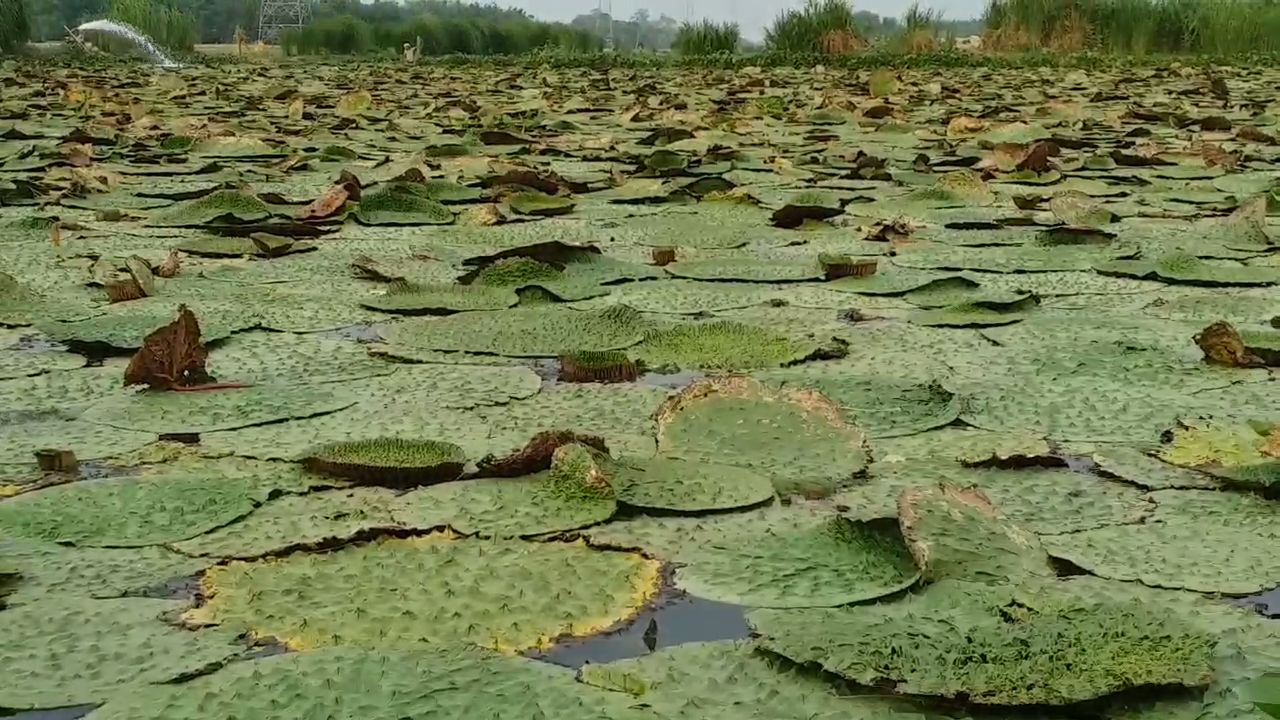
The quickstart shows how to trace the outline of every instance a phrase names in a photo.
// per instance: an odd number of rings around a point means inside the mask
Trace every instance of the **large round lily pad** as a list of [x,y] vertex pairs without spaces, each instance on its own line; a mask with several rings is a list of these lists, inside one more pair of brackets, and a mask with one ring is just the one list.
[[677,570],[677,585],[695,596],[754,607],[819,607],[841,605],[870,600],[900,591],[916,583],[920,573],[895,528],[837,518],[819,524],[772,532],[760,530],[727,535],[695,546],[680,555],[682,567]]
[[692,512],[730,509],[755,505],[772,499],[776,493],[768,477],[747,468],[729,465],[662,458],[647,459],[621,463],[615,483],[619,500],[634,507],[674,511]]
[[397,183],[393,182],[368,190],[363,194],[355,215],[358,221],[366,225],[444,225],[454,222],[453,212],[447,207],[431,197],[426,187],[410,183]]
[[642,342],[629,350],[628,354],[649,367],[725,371],[739,371],[787,365],[803,361],[819,352],[819,343],[798,341],[764,328],[732,321],[722,321],[703,323],[689,323],[653,331],[647,334]]
[[347,392],[333,387],[320,388],[294,385],[257,385],[247,387],[188,392],[166,391],[141,391],[128,396],[110,399],[95,404],[84,415],[85,420],[123,429],[164,434],[201,433],[236,429],[285,420],[326,414],[349,407],[356,402],[356,398]]
[[872,438],[910,435],[950,424],[959,416],[962,406],[961,398],[936,382],[918,382],[892,374],[874,375],[855,372],[852,367],[813,365],[756,373],[755,378],[787,388],[812,388],[837,402],[849,417],[857,421]]
[[785,506],[769,506],[743,512],[702,516],[642,516],[615,521],[583,531],[596,546],[634,548],[676,564],[675,582],[678,588],[707,599],[761,607],[819,607],[866,601],[899,592],[915,583],[919,573],[894,522],[854,522],[828,512]]
[[315,335],[254,331],[236,335],[210,349],[206,366],[210,374],[221,382],[259,385],[308,384],[343,382],[392,373],[397,366],[370,357],[360,345]]
[[485,718],[489,720],[527,720],[531,718],[555,718],[559,720],[645,720],[650,714],[630,707],[627,696],[586,687],[575,681],[572,671],[531,660],[498,656],[484,651],[457,648],[367,649],[338,647],[232,664],[215,673],[180,684],[152,687],[119,696],[88,716],[95,720],[225,720],[232,717],[258,717],[276,720],[314,720],[318,718],[360,718],[364,720],[403,720],[407,718]]
[[517,537],[572,530],[602,522],[613,516],[617,506],[611,489],[590,486],[587,476],[550,471],[521,478],[493,478],[449,483],[419,490],[401,497],[396,503],[395,518],[407,526],[422,528],[446,526],[463,533],[502,537]]
[[1194,414],[1210,400],[1196,393],[1230,386],[1235,379],[1160,351],[1130,348],[1118,343],[1094,342],[1076,346],[1075,352],[1064,353],[1060,347],[1049,345],[1031,348],[986,365],[981,375],[954,388],[967,397],[962,419],[981,428],[1003,431],[1032,431],[1060,440],[1124,442],[1151,442],[1181,414]]
[[1157,509],[1145,523],[1104,527],[1071,534],[1043,537],[1048,552],[1104,578],[1142,582],[1151,586],[1238,595],[1258,593],[1280,585],[1280,559],[1273,550],[1280,541],[1280,506],[1252,495],[1215,491],[1189,490],[1166,490],[1152,493]]
[[755,611],[748,616],[764,648],[800,663],[811,663],[863,685],[887,685],[902,693],[960,698],[982,705],[1067,705],[1138,687],[1171,685],[1204,686],[1211,680],[1215,636],[1139,601],[1103,601],[1082,599],[1047,586],[992,586],[948,580],[904,600],[865,608]]
[[37,602],[52,596],[62,597],[107,598],[138,593],[178,578],[188,577],[207,566],[210,562],[186,557],[160,547],[118,548],[73,547],[48,542],[6,537],[0,539],[0,554],[21,576],[21,581],[6,599],[11,604]]
[[253,481],[175,472],[171,475],[111,478],[56,486],[24,494],[0,504],[0,532],[25,538],[78,545],[106,547],[135,547],[183,540],[247,515],[256,505],[255,498],[258,487]]
[[846,421],[838,405],[812,390],[772,391],[749,377],[731,377],[697,382],[665,403],[657,414],[659,451],[670,457],[746,467],[770,477],[781,494],[825,494],[849,482],[867,465],[864,431]]
[[236,558],[256,558],[288,548],[319,545],[328,541],[342,541],[365,531],[398,526],[390,513],[395,496],[391,490],[380,488],[351,488],[301,495],[286,495],[271,501],[237,521],[172,545],[178,552],[197,557]]
[[595,551],[582,544],[463,540],[438,534],[412,539],[388,539],[320,555],[299,555],[253,563],[236,562],[207,571],[203,586],[209,601],[186,615],[191,622],[214,623],[262,637],[274,637],[295,649],[340,645],[380,648],[418,644],[470,644],[512,652],[546,645],[561,635],[589,635],[633,615],[657,590],[658,564],[634,554]]
[[625,306],[618,306],[599,311],[580,311],[554,306],[544,306],[493,312],[468,313],[442,318],[409,319],[387,325],[383,334],[388,343],[434,350],[485,353],[518,357],[554,357],[568,350],[613,350],[627,348],[639,342],[643,336],[646,324],[636,311]]
[[98,703],[118,693],[127,693],[153,683],[167,682],[226,660],[242,651],[231,633],[216,631],[195,633],[167,624],[160,616],[181,610],[183,602],[138,598],[103,600],[56,597],[0,611],[0,663],[5,669],[6,681],[0,691],[0,706],[13,709],[45,708]]
[[910,705],[886,697],[837,695],[829,682],[819,674],[805,671],[775,656],[755,651],[750,643],[733,642],[687,643],[640,657],[584,666],[581,675],[584,683],[626,694],[645,704],[661,717],[682,720],[734,720],[757,717],[778,720],[831,720],[853,717],[895,717],[894,710],[911,712]]

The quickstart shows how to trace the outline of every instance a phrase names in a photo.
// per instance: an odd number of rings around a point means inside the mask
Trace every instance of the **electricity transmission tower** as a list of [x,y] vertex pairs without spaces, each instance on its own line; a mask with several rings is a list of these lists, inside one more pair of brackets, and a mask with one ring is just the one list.
[[597,36],[602,35],[600,25],[604,16],[608,16],[608,33],[606,37],[606,50],[612,52],[615,48],[614,21],[612,13],[612,0],[597,0],[596,20],[597,24],[596,31]]
[[258,31],[258,41],[264,43],[277,43],[282,32],[289,29],[302,27],[307,23],[310,17],[310,0],[261,0]]

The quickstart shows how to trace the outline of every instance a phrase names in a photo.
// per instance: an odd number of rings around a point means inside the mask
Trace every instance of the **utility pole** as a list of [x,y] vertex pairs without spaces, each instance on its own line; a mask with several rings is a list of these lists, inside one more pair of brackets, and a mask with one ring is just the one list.
[[596,35],[599,36],[603,35],[601,25],[602,20],[606,15],[608,18],[608,30],[607,35],[604,35],[606,42],[606,51],[612,52],[615,48],[614,19],[612,13],[612,0],[597,0],[596,19]]
[[278,43],[281,33],[287,30],[304,27],[310,19],[310,0],[261,0],[258,30],[258,41],[262,43]]

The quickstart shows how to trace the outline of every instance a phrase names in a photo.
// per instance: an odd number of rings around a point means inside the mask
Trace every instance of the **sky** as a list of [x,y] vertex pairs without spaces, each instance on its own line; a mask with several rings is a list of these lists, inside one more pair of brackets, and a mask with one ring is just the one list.
[[[732,20],[738,22],[745,36],[758,39],[763,36],[763,29],[781,10],[804,5],[803,0],[668,0],[604,0],[606,6],[611,3],[613,16],[628,19],[637,9],[646,8],[655,16],[664,13],[680,20],[708,18],[719,21]],[[550,20],[567,21],[578,15],[590,12],[597,7],[598,0],[495,0],[500,5],[507,5],[525,10],[537,17]],[[937,8],[943,12],[945,18],[954,20],[980,17],[985,0],[930,0],[921,2],[921,6]],[[899,16],[910,3],[903,0],[855,0],[855,9],[871,11],[880,15]]]

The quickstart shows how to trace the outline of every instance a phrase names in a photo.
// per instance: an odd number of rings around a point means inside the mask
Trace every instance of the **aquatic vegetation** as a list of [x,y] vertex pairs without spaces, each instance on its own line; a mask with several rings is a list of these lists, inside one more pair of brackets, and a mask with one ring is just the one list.
[[[1018,716],[1259,720],[1249,683],[1278,667],[1280,632],[1255,609],[1277,585],[1278,319],[1274,91],[1280,75],[1265,64],[1058,67],[1068,60],[946,54],[946,73],[864,52],[849,6],[835,1],[782,17],[771,39],[809,52],[748,69],[744,58],[662,60],[618,51],[589,69],[544,52],[537,63],[284,63],[221,61],[138,79],[136,66],[0,62],[0,579],[0,663],[15,681],[0,688],[0,713],[84,704],[91,720],[364,717],[703,719]],[[938,20],[918,8],[898,44],[932,45]],[[360,27],[336,24],[332,42],[362,44]]]

